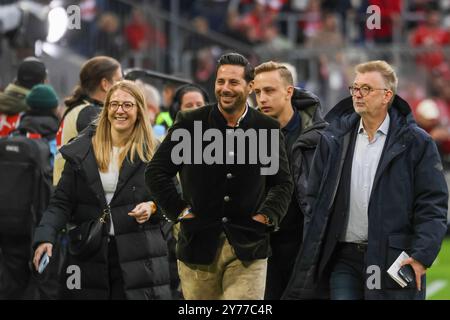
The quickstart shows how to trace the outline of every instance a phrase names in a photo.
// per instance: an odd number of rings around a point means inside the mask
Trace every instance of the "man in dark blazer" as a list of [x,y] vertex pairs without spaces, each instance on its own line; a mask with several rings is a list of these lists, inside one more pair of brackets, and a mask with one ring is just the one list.
[[[296,262],[295,271],[284,294],[285,299],[328,297],[332,299],[425,299],[425,273],[437,256],[447,229],[446,223],[448,192],[439,155],[435,143],[429,135],[417,126],[408,103],[395,94],[398,80],[393,68],[384,61],[371,61],[355,66],[356,76],[353,83],[349,88],[352,96],[343,100],[332,109],[325,118],[330,124],[323,134],[315,154],[308,184],[307,197],[311,210],[308,211],[304,243]],[[410,256],[402,263],[412,268],[414,281],[403,288],[388,275],[387,271],[404,250]]]
[[[178,113],[176,121],[149,164],[146,173],[146,182],[157,203],[165,211],[168,218],[181,223],[177,249],[178,266],[183,294],[186,299],[263,299],[266,279],[267,258],[271,253],[269,242],[269,232],[276,230],[288,207],[293,189],[283,138],[276,121],[249,107],[246,103],[255,71],[244,56],[234,53],[224,55],[219,59],[216,72],[215,93],[218,102],[195,110]],[[184,197],[178,195],[172,180],[179,172]],[[180,145],[192,141],[187,148],[180,152]],[[264,155],[270,155],[270,162]],[[210,152],[214,143],[214,152]],[[236,144],[230,144],[233,139]]]

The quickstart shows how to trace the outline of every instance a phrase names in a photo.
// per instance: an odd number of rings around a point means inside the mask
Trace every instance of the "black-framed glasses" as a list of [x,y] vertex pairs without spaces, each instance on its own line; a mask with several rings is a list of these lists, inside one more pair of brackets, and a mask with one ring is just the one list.
[[368,96],[367,95],[371,92],[376,90],[380,90],[389,91],[389,89],[385,88],[371,88],[370,86],[364,85],[360,87],[353,86],[349,86],[348,88],[352,96],[357,95],[355,94],[359,91],[362,97]]
[[125,112],[126,110],[126,112],[131,110],[135,104],[129,101],[125,101],[121,103],[118,101],[110,101],[109,104],[109,108],[113,111],[119,110],[118,109],[120,105]]

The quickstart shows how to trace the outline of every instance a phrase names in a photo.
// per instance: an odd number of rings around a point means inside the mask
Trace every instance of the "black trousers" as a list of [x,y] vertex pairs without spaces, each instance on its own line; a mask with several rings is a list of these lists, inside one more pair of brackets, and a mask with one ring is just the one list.
[[114,237],[110,236],[108,239],[108,264],[109,286],[110,287],[109,298],[111,300],[126,300],[126,297],[124,289],[124,284],[122,275],[122,271],[120,266],[116,242]]
[[27,235],[0,235],[0,299],[25,299],[30,298],[25,295],[30,280],[31,272],[29,264],[31,256],[31,238]]
[[295,262],[301,243],[300,237],[293,237],[290,239],[286,240],[286,238],[280,239],[275,238],[271,240],[272,256],[268,258],[267,274],[265,294],[264,300],[279,300],[287,286],[294,267]]
[[22,299],[32,300],[36,299],[45,300],[52,300],[60,298],[60,283],[59,278],[62,259],[65,257],[61,250],[59,239],[53,248],[52,257],[49,264],[43,273],[39,274],[35,271],[31,261],[34,253],[31,247],[31,237],[28,235],[10,235],[0,234],[0,300],[7,299],[17,300]]

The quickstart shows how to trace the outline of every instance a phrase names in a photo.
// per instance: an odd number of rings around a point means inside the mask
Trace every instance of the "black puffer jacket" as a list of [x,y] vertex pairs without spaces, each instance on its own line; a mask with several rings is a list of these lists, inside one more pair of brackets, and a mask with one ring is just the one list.
[[[158,211],[144,224],[139,224],[127,214],[139,203],[152,200],[145,186],[144,177],[145,163],[137,159],[132,163],[126,159],[121,168],[117,187],[113,198],[110,204],[120,265],[124,282],[124,289],[127,299],[170,299],[168,253],[163,231],[165,222]],[[57,234],[69,222],[77,224],[100,216],[106,205],[103,189],[91,141],[94,131],[90,126],[74,140],[60,149],[63,156],[67,161],[61,178],[49,205],[35,233],[33,248],[43,242],[55,243]],[[81,273],[81,290],[66,290],[64,297],[70,299],[107,299],[109,291],[108,268],[108,258],[107,230],[104,226],[101,250],[90,259],[86,261],[81,261],[68,254],[67,266],[76,265],[80,267]],[[66,282],[64,278],[62,287],[66,288]]]

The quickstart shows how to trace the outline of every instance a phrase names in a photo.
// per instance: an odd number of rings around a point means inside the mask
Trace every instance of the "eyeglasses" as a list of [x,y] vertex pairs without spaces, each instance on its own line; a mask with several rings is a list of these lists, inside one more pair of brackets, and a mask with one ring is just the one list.
[[121,103],[120,103],[117,101],[110,101],[109,106],[109,108],[113,111],[117,111],[120,105],[121,107],[122,105],[122,109],[127,112],[131,110],[135,104],[129,101],[125,101]]
[[389,91],[389,89],[383,88],[371,88],[370,86],[364,85],[360,87],[352,86],[350,86],[348,87],[351,95],[354,96],[359,91],[362,97],[364,97],[370,94],[370,92],[377,90],[380,90]]

